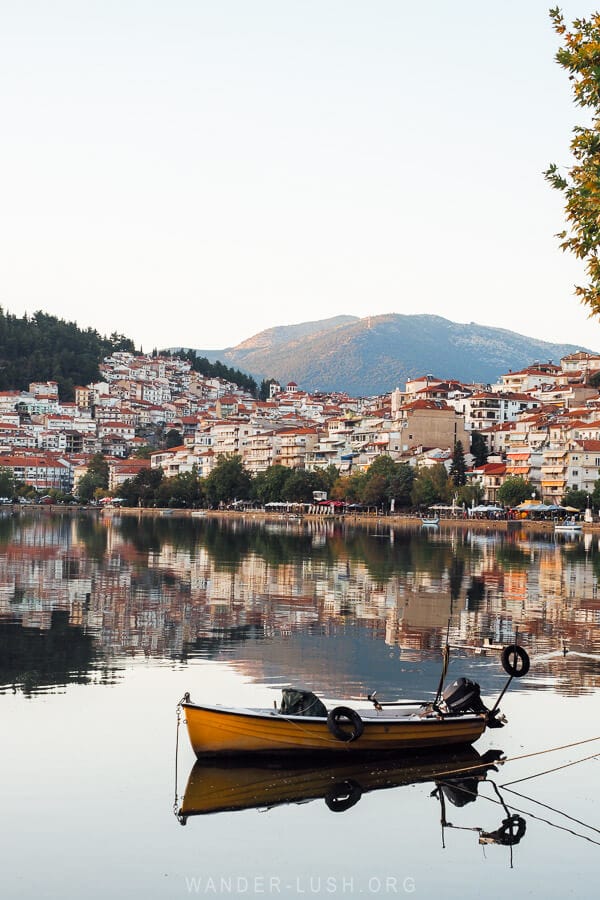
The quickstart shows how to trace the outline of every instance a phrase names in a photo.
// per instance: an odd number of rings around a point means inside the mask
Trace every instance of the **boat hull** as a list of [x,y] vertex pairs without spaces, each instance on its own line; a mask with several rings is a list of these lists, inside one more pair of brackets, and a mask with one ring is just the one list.
[[455,717],[422,716],[390,716],[369,711],[369,715],[362,715],[363,733],[358,739],[351,741],[340,740],[331,733],[324,718],[293,716],[284,716],[276,711],[238,710],[184,703],[185,719],[192,748],[198,757],[221,755],[326,753],[330,754],[369,753],[381,751],[399,752],[421,749],[473,744],[486,728],[486,715],[469,714]]

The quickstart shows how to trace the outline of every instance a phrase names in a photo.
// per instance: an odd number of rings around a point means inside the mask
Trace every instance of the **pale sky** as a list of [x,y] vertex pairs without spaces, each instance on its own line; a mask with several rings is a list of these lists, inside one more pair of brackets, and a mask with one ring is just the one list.
[[[568,165],[571,130],[583,115],[572,103],[567,77],[553,59],[559,43],[548,18],[548,2],[456,0],[197,0],[0,0],[0,306],[17,315],[39,309],[104,333],[123,332],[145,349],[182,344],[204,349],[229,347],[265,328],[345,314],[432,313],[457,321],[504,327],[532,336],[600,349],[600,326],[573,295],[573,284],[585,280],[581,266],[560,251],[555,233],[564,227],[562,198],[543,181],[542,172],[550,162]],[[583,0],[560,5],[568,20],[594,12],[599,6]]]

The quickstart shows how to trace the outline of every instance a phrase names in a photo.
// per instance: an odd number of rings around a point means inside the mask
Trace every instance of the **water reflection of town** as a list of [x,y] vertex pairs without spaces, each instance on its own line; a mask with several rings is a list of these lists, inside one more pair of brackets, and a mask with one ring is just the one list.
[[[96,667],[110,677],[110,662],[132,654],[183,660],[190,654],[212,657],[244,642],[263,642],[247,656],[250,673],[266,661],[283,664],[295,634],[332,638],[358,627],[362,636],[407,651],[432,651],[443,645],[449,624],[450,643],[470,654],[483,654],[488,646],[512,640],[517,625],[530,652],[542,658],[536,669],[541,682],[548,677],[561,692],[589,691],[600,683],[600,669],[594,656],[600,652],[600,603],[597,593],[599,554],[597,538],[585,534],[572,541],[515,529],[500,533],[444,530],[426,534],[418,528],[392,529],[381,524],[358,529],[336,521],[267,523],[116,516],[25,514],[0,519],[0,680],[4,685],[29,680],[53,680],[52,655],[64,681],[84,679]],[[565,667],[563,649],[569,652],[569,665]]]

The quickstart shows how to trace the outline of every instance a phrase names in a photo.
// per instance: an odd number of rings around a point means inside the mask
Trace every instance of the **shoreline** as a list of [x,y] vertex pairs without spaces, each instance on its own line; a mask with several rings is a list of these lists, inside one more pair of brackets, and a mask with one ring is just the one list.
[[[64,507],[57,505],[45,508],[57,511],[68,510],[79,513],[83,511],[98,513],[108,518],[117,515],[166,518],[217,519],[251,521],[263,521],[293,524],[299,524],[303,522],[334,522],[342,524],[369,525],[387,525],[391,527],[414,527],[423,528],[422,517],[417,515],[350,513],[303,514],[299,515],[261,510],[196,510],[181,508],[84,507]],[[507,531],[522,528],[554,532],[555,522],[551,520],[454,518],[441,516],[439,526],[434,526],[432,530],[441,529],[466,530],[474,528],[489,531]],[[582,522],[584,532],[600,531],[600,521]]]
[[[298,514],[260,510],[213,510],[205,509],[108,506],[83,506],[55,504],[9,505],[2,507],[12,515],[28,512],[57,512],[78,515],[85,513],[102,516],[108,519],[115,515],[164,518],[216,519],[272,522],[294,524],[305,522],[332,522],[365,526],[374,524],[395,527],[423,527],[422,516],[407,514],[346,513]],[[439,526],[425,526],[433,531],[440,529],[466,530],[474,528],[490,531],[507,531],[522,528],[553,532],[555,524],[553,520],[456,518],[440,516]],[[591,522],[581,522],[585,533],[600,531],[600,520]]]

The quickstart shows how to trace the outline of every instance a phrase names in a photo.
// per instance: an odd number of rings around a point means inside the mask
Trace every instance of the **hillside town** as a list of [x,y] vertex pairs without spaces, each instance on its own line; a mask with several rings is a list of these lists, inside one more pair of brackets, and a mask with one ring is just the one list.
[[[415,467],[450,466],[454,447],[459,441],[466,452],[468,483],[479,485],[485,503],[496,503],[499,489],[507,478],[521,476],[535,487],[538,497],[545,503],[559,503],[569,489],[591,493],[600,475],[600,394],[593,375],[600,372],[600,355],[581,352],[562,358],[559,365],[536,362],[517,372],[509,371],[495,384],[464,384],[447,377],[423,375],[384,395],[369,398],[304,391],[295,382],[270,384],[270,398],[262,402],[228,381],[198,374],[187,360],[165,355],[143,356],[120,350],[100,364],[101,381],[76,388],[74,402],[61,400],[56,382],[31,383],[28,391],[0,391],[0,468],[41,495],[56,491],[77,496],[78,486],[94,455],[101,453],[108,463],[110,493],[118,493],[120,485],[146,468],[161,469],[167,478],[193,471],[205,479],[224,456],[239,455],[253,477],[275,465],[314,472],[334,466],[341,475],[367,470],[382,454]],[[468,451],[475,431],[484,439],[488,459],[478,466]],[[174,447],[155,439],[170,433],[179,437]]]

